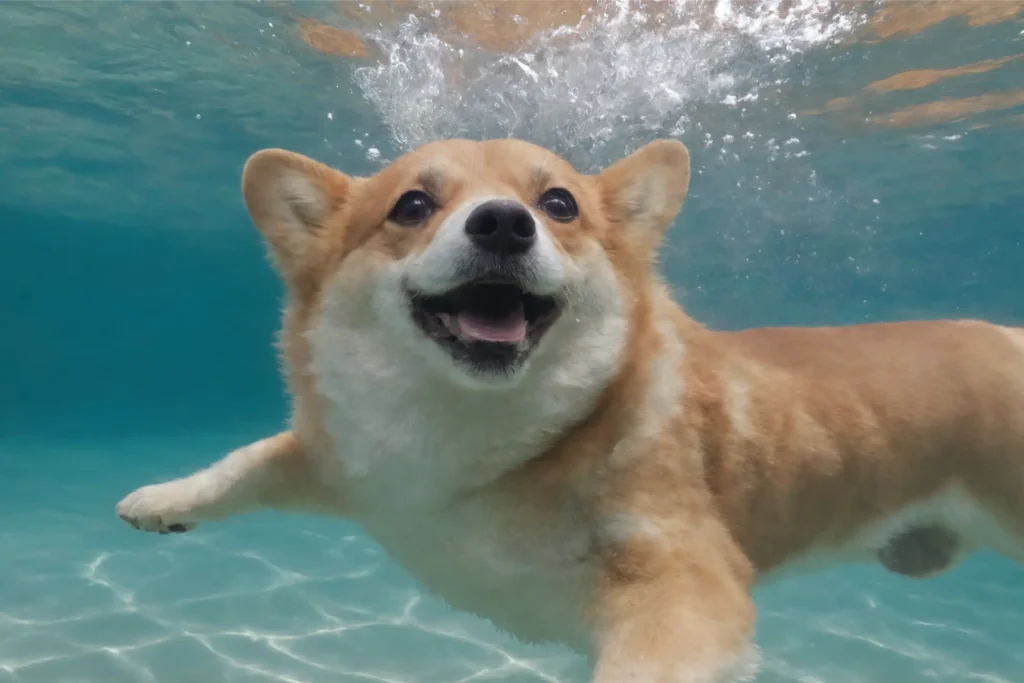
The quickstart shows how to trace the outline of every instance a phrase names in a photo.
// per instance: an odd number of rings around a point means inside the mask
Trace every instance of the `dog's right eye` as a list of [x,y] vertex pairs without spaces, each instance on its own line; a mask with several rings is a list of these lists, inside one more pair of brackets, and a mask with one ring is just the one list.
[[436,208],[432,198],[424,192],[415,190],[404,193],[398,200],[388,216],[388,220],[403,226],[414,226],[428,219]]

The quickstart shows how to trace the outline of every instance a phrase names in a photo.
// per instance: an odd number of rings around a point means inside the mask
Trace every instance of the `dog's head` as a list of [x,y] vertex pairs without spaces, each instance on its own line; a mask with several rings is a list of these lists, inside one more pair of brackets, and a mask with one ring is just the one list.
[[581,383],[600,368],[608,370],[618,362],[628,337],[630,313],[639,289],[651,279],[655,251],[665,228],[673,221],[688,191],[689,156],[681,142],[655,141],[596,175],[580,175],[570,164],[545,149],[517,140],[449,140],[425,146],[405,155],[371,178],[352,177],[295,153],[268,149],[252,155],[245,167],[242,190],[253,221],[264,236],[290,293],[291,305],[305,309],[310,328],[317,325],[337,330],[337,354],[349,354],[358,345],[363,356],[351,360],[407,373],[434,373],[439,380],[476,388],[503,388],[573,365],[581,375],[567,380]]

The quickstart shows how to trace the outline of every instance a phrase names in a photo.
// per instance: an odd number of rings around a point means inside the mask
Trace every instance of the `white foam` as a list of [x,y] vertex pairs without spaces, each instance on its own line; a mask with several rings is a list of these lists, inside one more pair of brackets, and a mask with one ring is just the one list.
[[[694,109],[704,104],[739,106],[758,100],[760,91],[770,90],[784,80],[783,68],[795,56],[848,35],[862,17],[859,9],[839,12],[825,0],[795,0],[784,12],[782,0],[733,3],[729,0],[671,0],[655,5],[670,17],[656,36],[644,27],[651,7],[620,0],[600,0],[594,20],[582,28],[562,27],[537,35],[515,55],[460,48],[446,41],[432,17],[411,16],[396,25],[381,25],[372,36],[385,56],[379,63],[356,70],[355,81],[386,124],[398,149],[404,150],[435,139],[450,137],[521,137],[555,149],[586,169],[601,165],[631,143],[659,136],[678,137],[695,125]],[[561,34],[579,31],[571,40],[557,41]]]

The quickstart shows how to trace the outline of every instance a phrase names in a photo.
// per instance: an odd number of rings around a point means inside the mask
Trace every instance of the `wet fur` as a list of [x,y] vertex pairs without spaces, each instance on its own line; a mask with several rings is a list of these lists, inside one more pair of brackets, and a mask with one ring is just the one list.
[[[137,528],[168,533],[263,506],[345,516],[357,521],[426,588],[526,640],[563,642],[592,657],[595,683],[707,683],[740,679],[754,671],[752,586],[783,572],[851,561],[876,561],[908,575],[934,574],[980,546],[1024,560],[1024,332],[975,321],[908,322],[844,327],[713,332],[686,316],[655,272],[658,242],[683,203],[689,178],[688,155],[679,142],[655,142],[595,176],[582,176],[548,151],[515,140],[438,142],[406,155],[373,178],[355,178],[280,149],[260,152],[247,163],[242,192],[288,289],[281,348],[294,405],[291,430],[245,447],[189,478],[142,488],[118,504],[120,516]],[[567,308],[521,373],[501,381],[469,376],[451,364],[403,318],[395,278],[418,277],[434,265],[469,203],[487,196],[514,197],[529,207],[546,183],[569,187],[580,203],[580,220],[566,226],[544,220],[548,282],[566,295]],[[384,220],[397,196],[423,179],[425,168],[440,187],[442,210],[419,230],[398,229]]]

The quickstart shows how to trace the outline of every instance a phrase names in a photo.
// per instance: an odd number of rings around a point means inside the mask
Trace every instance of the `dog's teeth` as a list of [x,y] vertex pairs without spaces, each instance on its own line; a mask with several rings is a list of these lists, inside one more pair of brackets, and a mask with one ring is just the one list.
[[450,314],[444,313],[439,313],[438,317],[442,324],[450,333],[458,338],[461,334],[460,328],[456,317]]

